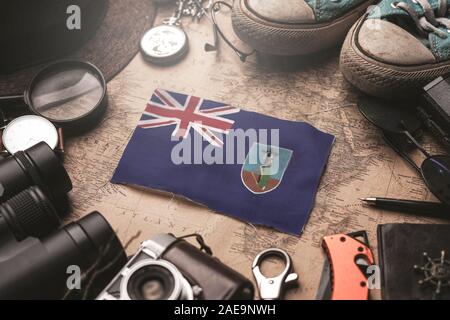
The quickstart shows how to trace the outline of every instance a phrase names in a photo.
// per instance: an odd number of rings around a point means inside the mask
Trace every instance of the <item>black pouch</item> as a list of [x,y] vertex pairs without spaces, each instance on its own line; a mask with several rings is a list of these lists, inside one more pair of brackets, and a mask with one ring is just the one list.
[[[439,299],[446,300],[450,299],[450,224],[386,224],[378,226],[378,245],[379,261],[381,270],[382,296],[383,300],[424,300]],[[437,292],[439,280],[441,282],[439,295]]]
[[254,288],[251,282],[239,273],[222,263],[216,258],[200,250],[196,247],[180,238],[169,246],[161,257],[174,264],[191,283],[199,285],[203,290],[203,299],[208,300],[249,300],[253,299],[254,293]]

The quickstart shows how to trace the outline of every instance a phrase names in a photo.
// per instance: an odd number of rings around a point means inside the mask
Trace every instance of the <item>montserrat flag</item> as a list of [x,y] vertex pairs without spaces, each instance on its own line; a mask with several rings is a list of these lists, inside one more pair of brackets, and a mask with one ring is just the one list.
[[198,97],[157,89],[148,102],[133,135],[126,148],[112,179],[112,183],[137,185],[177,194],[204,205],[217,212],[229,215],[247,222],[275,228],[281,231],[298,235],[302,232],[312,210],[321,176],[327,163],[335,137],[323,132],[306,123],[282,120],[257,113],[242,110],[234,106]]

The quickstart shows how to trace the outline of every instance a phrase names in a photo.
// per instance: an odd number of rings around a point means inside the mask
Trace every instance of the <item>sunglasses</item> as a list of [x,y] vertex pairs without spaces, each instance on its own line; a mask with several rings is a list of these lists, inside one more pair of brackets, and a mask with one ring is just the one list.
[[[387,144],[413,168],[420,174],[428,189],[443,203],[450,205],[450,156],[444,154],[438,155],[431,155],[418,141],[422,133],[422,124],[420,119],[411,106],[396,104],[372,97],[363,96],[359,99],[358,104],[359,109],[366,119],[383,132],[383,137]],[[414,150],[418,150],[425,158],[421,164],[417,164],[410,155]]]

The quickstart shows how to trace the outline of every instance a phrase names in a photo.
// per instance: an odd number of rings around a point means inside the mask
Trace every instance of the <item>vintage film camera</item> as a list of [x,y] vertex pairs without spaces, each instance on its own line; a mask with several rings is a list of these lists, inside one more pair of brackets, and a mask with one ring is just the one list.
[[200,245],[200,249],[186,241],[169,234],[160,234],[149,240],[142,243],[138,251],[96,299],[103,300],[206,300],[253,299],[254,291],[252,283],[243,276],[225,265],[211,255],[210,249],[204,244],[203,240],[199,235],[195,235]]
[[[44,143],[40,143],[23,152],[18,153],[0,161],[0,299],[59,299],[64,298],[77,299],[81,297],[94,298],[123,266],[126,262],[126,256],[122,246],[107,221],[97,212],[92,213],[77,221],[69,224],[58,230],[63,217],[60,211],[55,209],[54,203],[72,189],[72,185],[70,179],[61,162],[52,149]],[[81,275],[87,275],[86,280],[90,282],[89,288],[90,294],[82,291],[86,286],[83,281],[79,290],[70,291],[67,285],[69,265],[78,267]],[[88,276],[107,267],[108,271],[93,277]]]

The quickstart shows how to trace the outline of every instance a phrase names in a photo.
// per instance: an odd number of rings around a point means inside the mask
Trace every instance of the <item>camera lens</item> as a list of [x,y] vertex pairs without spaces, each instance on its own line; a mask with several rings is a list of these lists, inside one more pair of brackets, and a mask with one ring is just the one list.
[[39,186],[44,193],[53,200],[69,192],[72,188],[72,183],[61,161],[50,147],[46,143],[42,142],[22,152],[18,152],[14,155],[0,161],[0,202],[3,202],[29,187],[35,185]]
[[144,300],[158,300],[162,299],[165,291],[166,291],[163,282],[158,279],[146,279],[145,281],[141,283],[139,288],[139,292],[141,296]]
[[150,265],[142,268],[133,273],[128,282],[128,290],[131,300],[167,300],[171,295],[174,290],[175,283],[173,274],[169,270],[157,265]]
[[52,205],[41,190],[38,187],[34,186],[28,189],[27,189],[0,205],[0,216],[2,216],[6,222],[13,235],[20,241],[29,236],[39,238],[58,228],[61,222],[59,217]]
[[123,298],[134,300],[193,300],[193,295],[192,287],[175,266],[167,261],[161,260],[153,260],[147,259],[138,262],[132,266],[122,284],[121,290]]

